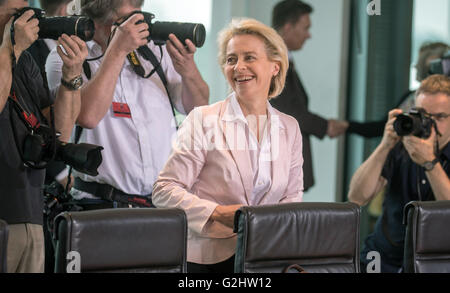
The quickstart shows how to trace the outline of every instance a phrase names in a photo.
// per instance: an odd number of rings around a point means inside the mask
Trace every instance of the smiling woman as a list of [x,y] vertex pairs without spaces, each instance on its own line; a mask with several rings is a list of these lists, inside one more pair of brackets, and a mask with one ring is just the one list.
[[[270,85],[270,89],[266,98],[270,98],[278,96],[281,92],[284,86],[285,79],[288,66],[287,49],[281,37],[271,28],[264,25],[256,20],[250,19],[236,20],[236,19],[231,22],[228,28],[224,29],[220,34],[218,38],[219,56],[219,63],[224,73],[228,65],[228,49],[229,49],[236,44],[236,40],[231,40],[237,36],[246,36],[243,38],[239,38],[239,41],[247,43],[240,46],[252,45],[251,40],[258,42],[257,48],[261,57],[267,59],[268,61],[277,63],[279,67],[278,72],[274,77]],[[264,54],[261,53],[265,50]]]
[[[242,206],[295,202],[301,201],[303,193],[302,150],[302,141],[299,126],[295,119],[272,108],[267,99],[277,96],[283,87],[288,64],[287,50],[281,37],[272,29],[254,19],[234,20],[221,33],[219,39],[219,63],[233,91],[225,100],[208,106],[198,107],[190,113],[180,128],[174,150],[154,185],[152,201],[158,207],[174,207],[183,209],[187,214],[189,232],[187,256],[188,264],[188,272],[233,272],[235,250],[237,237],[233,230],[234,213]],[[216,143],[223,138],[224,144]]]

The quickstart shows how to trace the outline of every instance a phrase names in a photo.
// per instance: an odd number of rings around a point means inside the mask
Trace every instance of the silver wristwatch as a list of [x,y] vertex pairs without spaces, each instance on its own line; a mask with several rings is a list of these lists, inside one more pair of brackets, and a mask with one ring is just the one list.
[[436,157],[434,160],[425,162],[423,165],[424,169],[427,171],[431,171],[439,161],[438,157],[437,159]]
[[65,81],[62,77],[61,80],[61,84],[67,88],[68,89],[74,91],[80,89],[83,84],[83,79],[81,75],[78,76],[74,78],[69,81]]

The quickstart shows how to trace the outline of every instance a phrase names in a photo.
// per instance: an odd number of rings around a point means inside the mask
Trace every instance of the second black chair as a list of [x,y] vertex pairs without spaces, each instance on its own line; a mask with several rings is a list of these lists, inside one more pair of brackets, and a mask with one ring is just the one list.
[[404,221],[407,222],[405,241],[404,271],[407,273],[450,273],[450,231],[447,226],[450,222],[450,201],[436,201],[418,202],[410,202],[405,208]]
[[235,228],[238,234],[238,241],[235,262],[235,272],[242,273],[281,273],[289,268],[311,272],[328,272],[355,273],[359,272],[359,220],[360,210],[357,205],[350,203],[291,203],[253,207],[243,207],[236,213],[235,222]]

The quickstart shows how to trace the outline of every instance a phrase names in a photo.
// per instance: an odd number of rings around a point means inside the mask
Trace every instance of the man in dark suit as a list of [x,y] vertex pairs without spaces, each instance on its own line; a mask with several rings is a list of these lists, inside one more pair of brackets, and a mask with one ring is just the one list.
[[282,37],[289,51],[289,64],[284,91],[276,98],[270,100],[271,104],[279,110],[296,118],[300,126],[303,138],[303,154],[304,162],[303,166],[304,180],[304,192],[314,185],[314,180],[310,136],[313,135],[321,139],[326,135],[332,138],[343,134],[348,126],[348,122],[323,118],[309,111],[308,106],[308,96],[296,71],[293,62],[292,52],[299,50],[303,47],[305,41],[311,37],[309,30],[311,24],[310,15],[313,10],[311,6],[299,0],[285,0],[276,4],[272,13],[272,26]]

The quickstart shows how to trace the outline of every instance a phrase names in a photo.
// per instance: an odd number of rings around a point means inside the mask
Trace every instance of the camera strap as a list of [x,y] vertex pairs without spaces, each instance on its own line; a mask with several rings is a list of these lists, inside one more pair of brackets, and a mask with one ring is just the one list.
[[14,51],[14,47],[16,43],[15,40],[15,33],[14,26],[15,20],[14,20],[11,25],[10,30],[10,36],[12,48],[12,54],[11,52],[12,62],[12,73],[14,76],[14,71],[16,63],[16,57]]
[[11,92],[9,96],[9,99],[13,101],[15,108],[17,111],[20,117],[30,131],[33,131],[39,128],[40,124],[36,116],[32,113],[27,112],[18,101],[15,91],[11,88]]
[[[43,164],[38,165],[28,161],[24,159],[24,154],[22,148],[20,147],[21,143],[17,136],[17,132],[12,114],[10,112],[10,122],[12,126],[15,142],[18,149],[18,152],[21,159],[26,166],[33,169],[42,169],[46,168],[48,162],[54,158],[56,150],[56,136],[54,124],[54,115],[53,108],[51,105],[50,110],[50,117],[52,125],[53,133],[53,138],[51,142],[51,147],[52,153],[48,160],[45,160]],[[34,133],[41,125],[37,117],[33,113],[26,111],[19,101],[14,90],[14,80],[12,83],[10,94],[8,98],[13,102],[15,110],[17,111],[19,117],[33,136]],[[41,111],[40,113],[41,117],[45,117],[44,116]]]
[[[158,45],[160,52],[161,57],[159,61],[155,55],[149,47],[145,45],[138,48],[137,50],[141,56],[152,64],[154,68],[152,70],[146,77],[145,75],[145,71],[141,64],[137,55],[134,51],[127,56],[131,63],[133,67],[132,67],[136,74],[144,78],[148,78],[156,72],[161,80],[165,88],[168,97],[172,112],[176,125],[176,130],[178,130],[179,126],[177,122],[176,117],[175,108],[168,89],[168,83],[165,75],[161,65],[163,54],[162,46]],[[137,60],[137,63],[132,63]]]

